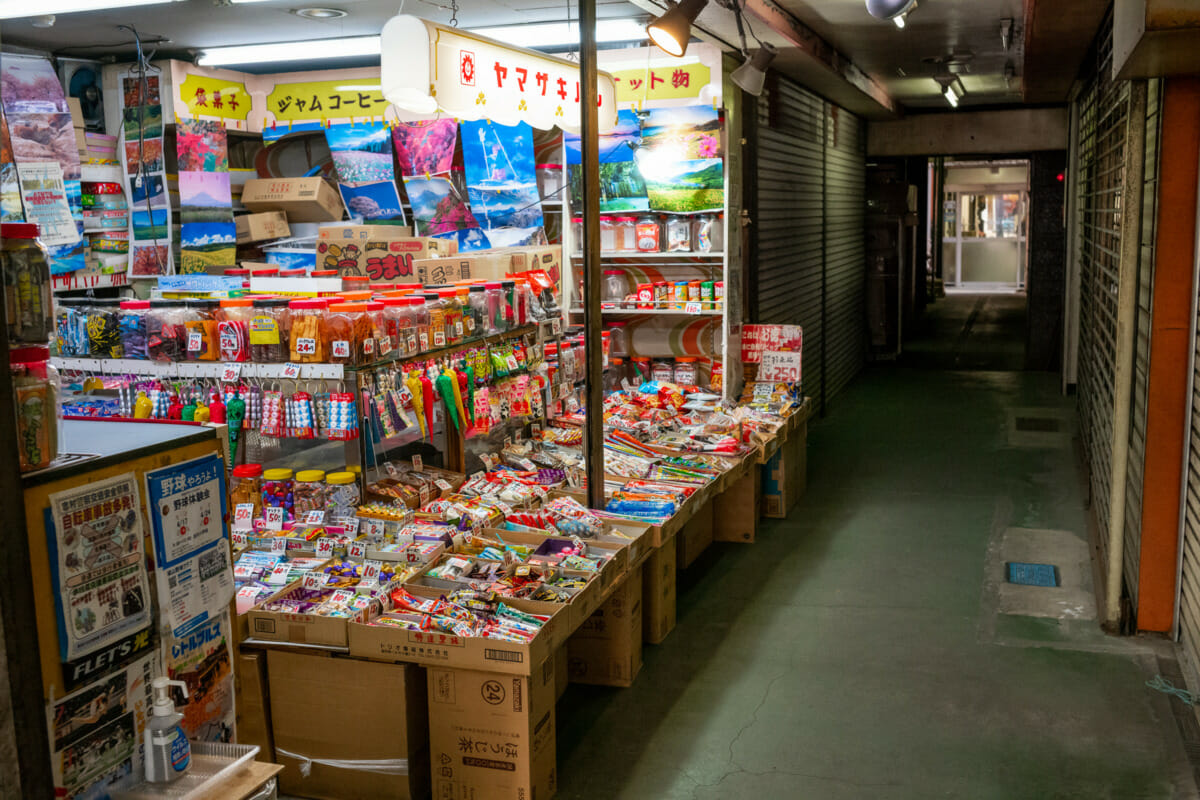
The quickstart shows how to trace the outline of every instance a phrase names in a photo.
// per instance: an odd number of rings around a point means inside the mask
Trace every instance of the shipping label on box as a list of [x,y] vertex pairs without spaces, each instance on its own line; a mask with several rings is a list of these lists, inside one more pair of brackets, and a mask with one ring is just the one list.
[[340,195],[328,182],[319,177],[305,178],[283,178],[253,179],[246,181],[242,194],[242,202],[249,211],[258,212],[278,210],[286,213],[289,222],[322,222],[340,220],[343,215],[343,207]]
[[235,218],[237,244],[243,244],[247,242],[286,238],[291,235],[286,214],[281,211],[271,211],[237,216]]

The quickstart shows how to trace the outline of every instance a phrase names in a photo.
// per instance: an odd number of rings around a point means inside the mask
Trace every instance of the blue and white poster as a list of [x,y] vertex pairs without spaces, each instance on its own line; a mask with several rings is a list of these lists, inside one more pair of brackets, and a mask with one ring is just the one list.
[[159,601],[163,616],[173,636],[181,637],[223,613],[233,596],[234,586],[224,515],[226,506],[223,462],[214,454],[146,473],[147,492]]

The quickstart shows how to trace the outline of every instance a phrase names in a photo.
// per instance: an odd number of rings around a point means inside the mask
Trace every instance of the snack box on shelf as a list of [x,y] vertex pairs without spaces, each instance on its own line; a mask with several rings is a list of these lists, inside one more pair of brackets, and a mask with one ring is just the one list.
[[[526,528],[521,530],[505,529],[483,529],[482,536],[496,538],[506,543],[535,547],[535,555],[528,559],[531,563],[559,564],[563,559],[562,550],[566,547],[573,545],[573,540],[550,531]],[[585,558],[601,560],[595,574],[599,578],[601,590],[606,594],[627,570],[630,562],[630,543],[609,536],[581,540],[586,548]]]
[[[378,583],[371,593],[359,592],[360,587],[352,586],[331,589],[325,584],[310,583],[310,576],[325,573],[315,572],[288,586],[285,591],[258,605],[247,614],[248,633],[251,638],[273,641],[348,647],[347,624],[352,621],[365,620],[369,615],[381,613],[385,606],[387,594],[393,583]],[[305,602],[313,592],[323,592],[324,601],[340,604],[345,610],[339,615],[316,613],[316,608],[305,610],[280,610],[272,606],[290,601]]]

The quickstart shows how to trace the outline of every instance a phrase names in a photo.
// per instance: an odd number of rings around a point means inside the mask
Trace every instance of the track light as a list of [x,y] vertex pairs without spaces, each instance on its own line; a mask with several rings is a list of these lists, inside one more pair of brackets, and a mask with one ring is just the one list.
[[965,89],[957,76],[953,75],[938,75],[934,78],[942,90],[943,96],[952,107],[957,108],[961,99],[966,95]]
[[652,41],[669,56],[681,57],[686,53],[688,42],[691,37],[691,26],[709,0],[684,0],[677,4],[669,1],[669,8],[665,13],[647,25],[647,32]]
[[893,18],[894,23],[898,29],[904,29],[906,26],[906,15],[902,14]]
[[735,84],[753,96],[761,96],[764,86],[766,69],[776,56],[777,52],[773,46],[763,42],[761,48],[748,57],[744,63],[732,73],[731,78]]
[[[883,20],[893,20],[910,12],[918,0],[866,0],[866,6],[869,13],[876,18]],[[903,27],[902,23],[897,23],[898,27]]]

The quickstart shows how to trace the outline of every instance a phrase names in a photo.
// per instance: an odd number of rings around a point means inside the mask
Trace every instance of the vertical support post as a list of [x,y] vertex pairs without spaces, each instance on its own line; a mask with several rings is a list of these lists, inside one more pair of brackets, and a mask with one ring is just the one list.
[[597,59],[595,36],[596,14],[596,0],[579,0],[580,36],[580,76],[582,167],[583,270],[586,371],[585,389],[586,399],[586,420],[584,434],[584,450],[589,506],[602,509],[604,501],[602,361],[601,270],[601,254],[599,218]]
[[1068,106],[1070,115],[1065,194],[1065,221],[1066,235],[1064,304],[1063,311],[1062,374],[1061,391],[1065,395],[1077,384],[1078,366],[1079,312],[1081,289],[1081,277],[1079,261],[1080,244],[1079,211],[1080,171],[1079,160],[1080,122],[1079,104],[1076,100],[1078,93],[1077,87],[1068,99]]
[[1118,266],[1118,286],[1115,340],[1113,431],[1111,445],[1111,474],[1107,539],[1107,561],[1104,626],[1112,633],[1120,626],[1121,593],[1124,556],[1126,494],[1134,371],[1138,282],[1138,268],[1140,249],[1147,90],[1145,81],[1132,81],[1130,85],[1123,158],[1124,172],[1121,196],[1120,243]]

